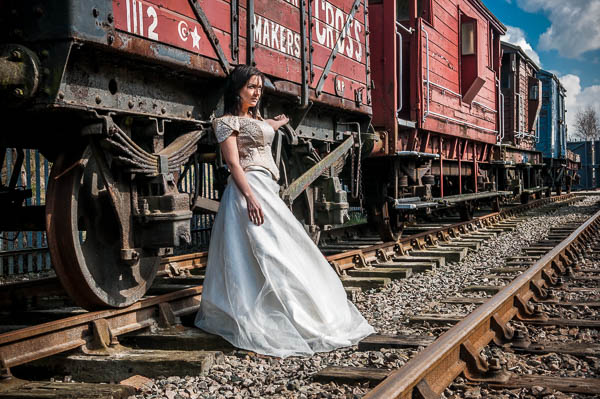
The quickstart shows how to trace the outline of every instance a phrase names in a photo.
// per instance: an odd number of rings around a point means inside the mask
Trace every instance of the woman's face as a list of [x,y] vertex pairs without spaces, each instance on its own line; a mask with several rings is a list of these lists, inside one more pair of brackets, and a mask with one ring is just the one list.
[[241,89],[239,94],[241,99],[242,104],[242,108],[247,108],[256,106],[261,96],[263,86],[261,77],[257,75],[253,75],[246,83],[245,86]]

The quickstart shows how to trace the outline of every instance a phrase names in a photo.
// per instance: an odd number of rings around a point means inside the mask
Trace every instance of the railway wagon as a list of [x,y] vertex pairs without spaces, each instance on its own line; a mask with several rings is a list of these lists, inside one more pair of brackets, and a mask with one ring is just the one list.
[[[160,257],[190,238],[189,221],[193,212],[214,212],[219,204],[198,196],[203,162],[215,164],[215,184],[223,186],[226,173],[211,128],[211,120],[222,113],[223,80],[235,64],[252,64],[266,73],[265,94],[261,110],[264,118],[285,113],[292,119],[278,135],[273,147],[281,175],[282,195],[313,237],[320,229],[345,222],[349,205],[344,183],[358,196],[360,159],[378,144],[367,131],[372,112],[367,0],[278,0],[266,1],[240,0],[91,0],[87,1],[59,0],[48,2],[7,0],[0,3],[0,94],[0,113],[7,125],[18,127],[0,134],[1,155],[5,148],[37,148],[53,163],[44,207],[22,207],[30,192],[18,188],[14,179],[0,189],[1,230],[46,230],[53,265],[65,289],[78,304],[86,308],[121,307],[133,303],[144,294],[156,274]],[[198,183],[188,192],[182,192],[178,184],[185,174]],[[20,156],[12,169],[18,171],[24,159]]]
[[599,160],[600,156],[600,141],[592,140],[588,140],[584,141],[571,141],[567,142],[567,146],[568,150],[579,156],[580,163],[577,173],[579,177],[579,181],[576,180],[573,185],[573,189],[578,190],[594,190],[600,186],[598,179],[599,178],[598,171],[600,164]]
[[567,149],[567,131],[565,102],[566,90],[556,75],[544,70],[539,70],[538,77],[542,83],[542,107],[540,115],[540,134],[537,149],[542,152],[545,165],[543,171],[545,185],[554,189],[559,195],[565,189],[570,192],[573,180],[576,176],[577,166],[578,161],[574,155],[569,155]]
[[567,148],[567,176],[565,180],[567,184],[565,188],[566,188],[569,193],[574,184],[579,184],[581,177],[579,172],[581,169],[581,155]]
[[502,141],[497,164],[505,167],[499,173],[500,186],[521,196],[521,200],[524,204],[533,196],[540,197],[544,189],[542,175],[543,162],[542,153],[536,150],[536,146],[539,139],[539,116],[542,104],[542,83],[536,76],[540,69],[520,47],[506,42],[501,42],[502,54],[501,83],[503,103],[502,113],[503,117],[502,132]]
[[371,61],[373,72],[373,124],[383,144],[364,164],[364,174],[370,178],[365,183],[370,216],[383,226],[385,237],[393,239],[400,235],[405,220],[416,212],[429,212],[437,207],[452,206],[459,207],[462,218],[469,218],[477,202],[486,201],[496,203],[503,193],[498,191],[497,176],[498,144],[501,140],[500,91],[499,83],[501,61],[500,36],[506,32],[504,25],[478,0],[445,0],[441,1],[419,0],[374,0],[369,2],[370,16]]

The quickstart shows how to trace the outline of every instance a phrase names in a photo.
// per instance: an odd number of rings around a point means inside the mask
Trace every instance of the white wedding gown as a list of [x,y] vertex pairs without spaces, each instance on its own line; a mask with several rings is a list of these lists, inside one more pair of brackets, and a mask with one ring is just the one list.
[[253,192],[262,207],[265,216],[264,224],[258,226],[250,222],[244,197],[231,177],[221,199],[219,211],[212,229],[207,266],[200,309],[195,320],[196,326],[210,333],[220,335],[236,347],[263,354],[281,357],[296,355],[309,355],[355,344],[375,331],[348,299],[340,279],[305,231],[303,227],[279,197],[279,186],[267,169],[260,166],[248,166],[246,176]]

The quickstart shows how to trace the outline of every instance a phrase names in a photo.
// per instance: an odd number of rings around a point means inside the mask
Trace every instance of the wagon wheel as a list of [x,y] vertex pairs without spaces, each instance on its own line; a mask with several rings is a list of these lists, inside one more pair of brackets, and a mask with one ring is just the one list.
[[521,193],[520,198],[520,200],[521,204],[525,204],[529,203],[530,199],[531,199],[531,195],[528,193]]
[[458,208],[461,221],[469,221],[473,219],[474,212],[475,210],[475,203],[472,201],[465,201],[459,205]]
[[403,214],[394,209],[390,203],[386,201],[380,206],[375,205],[370,209],[371,222],[376,225],[382,240],[387,241],[396,241],[401,238],[405,219]]
[[132,304],[143,296],[155,277],[160,259],[155,253],[139,250],[139,259],[125,263],[120,257],[121,247],[119,236],[119,220],[113,209],[95,161],[89,149],[73,154],[61,154],[53,165],[47,190],[46,219],[49,247],[54,268],[65,290],[78,305],[87,309],[94,309],[110,307],[122,307]]
[[499,212],[501,208],[500,199],[497,195],[491,202],[491,210],[494,212]]
[[562,183],[558,183],[556,186],[556,193],[557,195],[561,195],[562,193]]

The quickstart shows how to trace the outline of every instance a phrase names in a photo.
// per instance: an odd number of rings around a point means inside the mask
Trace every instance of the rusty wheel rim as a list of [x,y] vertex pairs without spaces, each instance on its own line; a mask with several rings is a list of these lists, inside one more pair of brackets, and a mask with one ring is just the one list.
[[125,307],[137,301],[145,294],[156,274],[160,259],[154,254],[143,251],[138,261],[134,263],[126,264],[121,261],[117,217],[111,209],[90,150],[86,150],[78,154],[61,154],[53,165],[49,180],[46,208],[46,216],[48,240],[53,266],[64,288],[77,305],[87,309],[96,309],[110,307]]
[[475,204],[470,201],[466,201],[458,207],[459,211],[460,220],[463,221],[469,221],[473,219],[475,208]]
[[402,217],[393,207],[389,202],[385,202],[377,212],[376,210],[377,222],[381,238],[385,241],[396,241],[400,239],[402,235],[404,224]]

